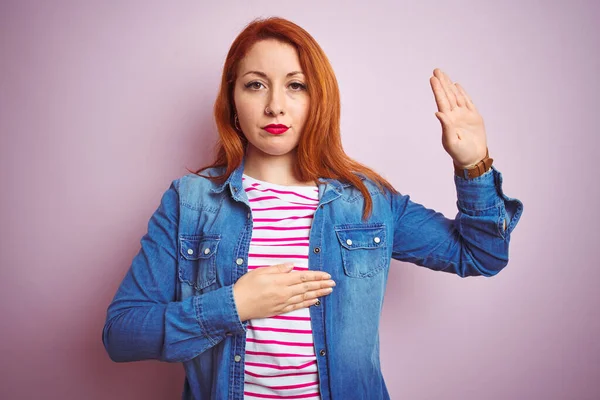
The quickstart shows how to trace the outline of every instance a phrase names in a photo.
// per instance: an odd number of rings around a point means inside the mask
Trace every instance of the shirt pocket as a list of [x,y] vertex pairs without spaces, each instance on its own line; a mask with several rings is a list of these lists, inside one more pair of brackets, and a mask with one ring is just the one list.
[[180,260],[178,270],[179,280],[183,283],[194,287],[197,291],[201,291],[212,284],[216,282],[216,254],[218,250],[218,246],[221,239],[219,235],[187,236],[179,236],[180,248]]
[[366,278],[372,276],[386,268],[387,254],[386,228],[384,223],[369,223],[367,224],[350,224],[336,225],[334,228],[341,247],[342,262],[345,274],[350,277],[361,278]]

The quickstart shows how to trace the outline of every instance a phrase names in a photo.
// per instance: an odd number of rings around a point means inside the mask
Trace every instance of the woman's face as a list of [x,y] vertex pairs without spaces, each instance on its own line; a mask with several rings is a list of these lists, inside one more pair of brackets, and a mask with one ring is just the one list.
[[[263,155],[279,156],[292,154],[298,143],[308,113],[309,101],[305,77],[301,69],[298,55],[294,47],[286,43],[272,39],[266,39],[254,44],[240,63],[234,89],[234,102],[242,132],[247,139],[249,152],[259,151]],[[285,126],[278,130],[267,126],[272,124]]]

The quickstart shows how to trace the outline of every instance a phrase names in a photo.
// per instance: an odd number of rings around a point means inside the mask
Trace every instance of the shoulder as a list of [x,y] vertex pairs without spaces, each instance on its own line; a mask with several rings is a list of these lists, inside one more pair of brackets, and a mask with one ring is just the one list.
[[[366,188],[371,197],[380,196],[378,195],[383,195],[388,191],[382,185],[378,185],[378,183],[362,174],[358,173],[354,173],[359,177]],[[362,193],[358,187],[349,183],[342,183],[343,195],[344,200],[351,202],[361,199],[364,197]]]
[[225,167],[215,167],[211,168],[207,168],[201,171],[197,174],[193,173],[189,173],[180,177],[180,178],[176,180],[181,185],[204,185],[213,183],[213,181],[206,176],[213,177],[221,175],[226,171]]
[[225,167],[220,167],[218,168],[208,168],[199,172],[200,175],[192,173],[188,173],[173,181],[173,185],[178,192],[181,204],[193,205],[201,202],[212,194],[215,194],[212,190],[217,188],[220,184],[206,177],[219,176],[225,172]]

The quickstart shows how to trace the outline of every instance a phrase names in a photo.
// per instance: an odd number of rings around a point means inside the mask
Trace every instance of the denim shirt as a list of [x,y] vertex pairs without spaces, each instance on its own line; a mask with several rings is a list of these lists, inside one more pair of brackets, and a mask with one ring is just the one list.
[[[469,180],[454,175],[458,214],[452,219],[412,201],[408,195],[380,191],[374,183],[361,176],[372,197],[374,210],[366,222],[362,220],[364,198],[359,189],[333,179],[319,179],[319,201],[309,234],[309,269],[328,272],[336,283],[334,291],[309,308],[322,399],[390,399],[380,367],[379,324],[391,258],[460,276],[494,276],[508,264],[510,234],[521,218],[523,203],[502,193],[502,174],[493,166],[485,175]],[[247,321],[240,321],[233,295],[233,284],[247,272],[248,253],[253,226],[251,210],[242,182],[243,162],[222,185],[191,173],[174,180],[149,221],[147,233],[141,238],[141,247],[108,308],[102,343],[115,363],[151,359],[183,363],[186,374],[182,399],[244,399],[244,364]],[[204,170],[204,176],[222,173],[223,169]]]

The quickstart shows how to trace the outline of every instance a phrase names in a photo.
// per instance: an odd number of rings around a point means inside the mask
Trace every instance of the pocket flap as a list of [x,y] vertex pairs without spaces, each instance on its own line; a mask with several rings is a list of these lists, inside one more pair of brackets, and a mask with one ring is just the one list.
[[370,249],[379,248],[385,246],[386,238],[386,232],[384,224],[346,224],[335,228],[337,236],[342,246],[349,250],[360,249]]
[[188,260],[197,260],[203,258],[208,258],[212,256],[216,253],[220,239],[218,236],[180,236],[180,252],[183,257]]

